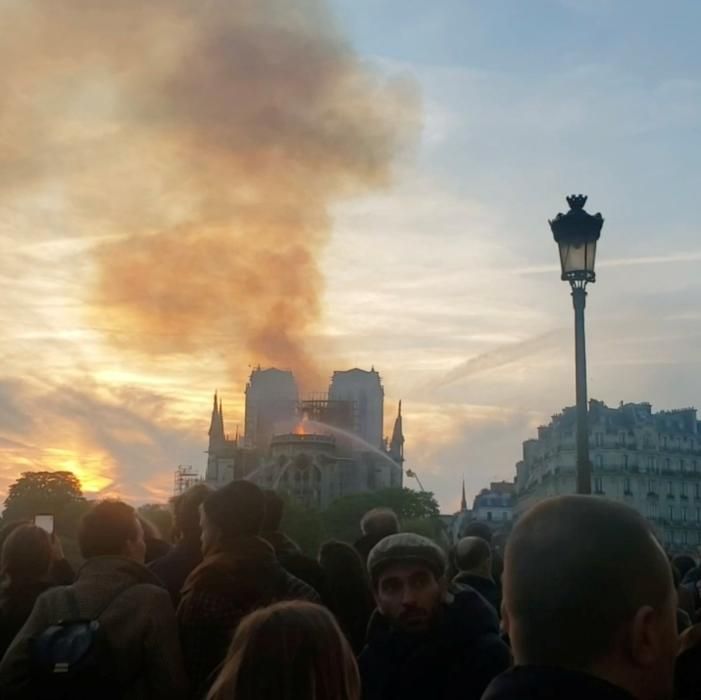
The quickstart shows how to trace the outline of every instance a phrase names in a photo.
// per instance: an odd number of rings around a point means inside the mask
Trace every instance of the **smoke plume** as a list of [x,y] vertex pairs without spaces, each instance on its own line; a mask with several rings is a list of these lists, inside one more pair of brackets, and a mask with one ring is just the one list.
[[0,205],[31,206],[47,213],[34,237],[89,237],[94,286],[87,301],[91,321],[111,330],[110,340],[123,349],[148,354],[195,353],[217,346],[239,370],[246,361],[294,368],[304,382],[316,374],[311,349],[304,342],[320,317],[323,276],[318,261],[330,232],[329,207],[337,200],[388,184],[395,155],[412,139],[418,106],[410,84],[377,77],[351,50],[320,0],[0,0],[0,20],[6,31],[0,49],[4,88],[0,92]]

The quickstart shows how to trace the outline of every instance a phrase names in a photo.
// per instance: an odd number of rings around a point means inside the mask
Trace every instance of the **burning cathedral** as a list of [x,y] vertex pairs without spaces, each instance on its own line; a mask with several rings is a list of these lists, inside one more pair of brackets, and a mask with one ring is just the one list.
[[234,479],[247,478],[262,487],[289,492],[306,505],[324,509],[337,498],[355,493],[402,486],[404,441],[400,401],[391,438],[383,437],[384,407],[384,391],[379,374],[374,370],[354,369],[334,372],[327,394],[316,394],[301,400],[294,376],[290,371],[259,368],[252,371],[246,390],[244,435],[231,438],[225,433],[222,401],[215,394],[209,436],[209,445],[205,482],[216,487]]

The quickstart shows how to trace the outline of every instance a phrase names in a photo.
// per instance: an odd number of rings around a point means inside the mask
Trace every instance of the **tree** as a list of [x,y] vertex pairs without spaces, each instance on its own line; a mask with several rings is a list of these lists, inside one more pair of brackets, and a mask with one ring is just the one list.
[[79,505],[85,503],[79,479],[70,471],[38,471],[36,472],[24,472],[18,480],[10,486],[3,511],[3,522],[8,523],[16,520],[29,519],[39,513],[52,513],[55,518],[55,530],[64,534],[74,520],[73,513]]
[[320,512],[315,509],[306,507],[290,495],[280,493],[285,502],[281,526],[281,530],[289,537],[298,544],[304,553],[315,558],[323,539],[323,530]]
[[427,531],[439,533],[438,524],[439,507],[432,493],[428,492],[418,492],[405,488],[387,488],[379,491],[355,494],[338,499],[332,503],[322,516],[326,536],[353,543],[360,535],[360,520],[368,510],[378,507],[388,507],[395,511],[402,523],[409,522],[415,523],[420,520],[425,520]]

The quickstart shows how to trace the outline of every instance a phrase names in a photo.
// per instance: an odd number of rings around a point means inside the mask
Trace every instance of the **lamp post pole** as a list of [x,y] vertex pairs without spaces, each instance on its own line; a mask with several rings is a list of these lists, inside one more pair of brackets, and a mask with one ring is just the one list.
[[584,313],[587,293],[584,287],[572,285],[572,296],[575,314],[575,355],[576,377],[576,412],[577,418],[576,441],[576,489],[578,494],[591,494],[591,464],[589,458],[588,403],[587,392],[586,350]]
[[588,408],[584,314],[587,294],[586,285],[596,281],[595,269],[596,247],[601,234],[603,219],[600,213],[591,216],[583,209],[588,197],[580,194],[567,197],[570,210],[565,214],[560,213],[549,222],[554,238],[558,245],[561,265],[561,279],[570,283],[575,315],[576,444],[576,492],[580,494],[592,494],[591,483],[592,469],[589,454]]

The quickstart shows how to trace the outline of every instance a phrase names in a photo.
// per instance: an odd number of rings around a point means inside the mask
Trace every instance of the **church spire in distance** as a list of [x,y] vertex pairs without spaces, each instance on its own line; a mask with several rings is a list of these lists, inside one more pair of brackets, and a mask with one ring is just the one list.
[[391,440],[390,443],[390,454],[395,461],[401,465],[404,461],[404,442],[402,414],[402,402],[400,399],[398,407],[398,413],[395,422]]
[[218,392],[215,391],[213,403],[213,408],[209,431],[210,443],[214,440],[224,439],[223,424],[223,420],[220,409],[221,409],[221,405],[218,399]]
[[462,493],[460,510],[463,512],[467,510],[467,507],[465,491],[465,483],[464,478],[463,476],[462,485]]

